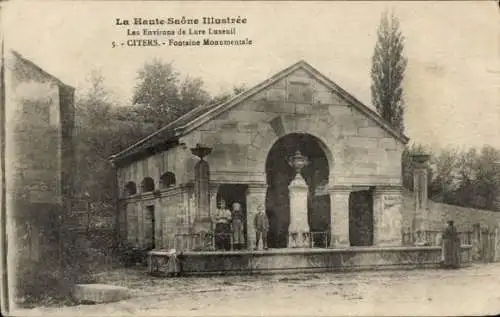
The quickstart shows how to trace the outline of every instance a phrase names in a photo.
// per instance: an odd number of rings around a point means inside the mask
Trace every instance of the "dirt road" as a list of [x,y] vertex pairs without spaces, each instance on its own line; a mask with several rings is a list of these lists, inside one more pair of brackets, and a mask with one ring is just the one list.
[[246,276],[170,278],[156,278],[150,277],[137,270],[121,270],[101,275],[101,281],[131,287],[134,296],[128,300],[115,303],[66,307],[52,307],[25,309],[15,314],[26,316],[187,316],[306,316],[391,315],[467,315],[500,313],[500,264],[490,265],[478,265],[458,270],[429,270],[320,274],[277,275],[271,276]]

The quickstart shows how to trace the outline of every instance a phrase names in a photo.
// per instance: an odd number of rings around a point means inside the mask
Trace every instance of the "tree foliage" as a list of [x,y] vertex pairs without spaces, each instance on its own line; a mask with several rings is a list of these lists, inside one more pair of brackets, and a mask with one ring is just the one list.
[[371,88],[372,102],[382,117],[394,127],[400,131],[404,131],[404,118],[405,104],[402,86],[406,68],[407,60],[403,55],[405,39],[400,29],[399,21],[395,15],[384,12],[381,19],[377,34],[377,42],[373,53],[371,74],[372,82]]
[[113,105],[109,92],[104,85],[104,79],[100,73],[94,71],[90,77],[90,88],[75,100],[75,115],[76,125],[74,140],[76,151],[77,163],[75,183],[75,192],[80,194],[88,193],[91,200],[96,206],[112,205],[114,201],[114,170],[109,161],[109,156],[120,151],[154,131],[154,127],[143,123],[144,119],[130,107],[118,107]]
[[138,81],[133,94],[133,103],[138,106],[147,121],[154,123],[156,128],[160,128],[196,107],[210,101],[210,95],[203,89],[203,81],[198,78],[193,78],[188,76],[182,81],[180,75],[174,68],[172,64],[156,59],[151,62],[147,62],[137,71],[137,79]]
[[245,85],[236,85],[232,87],[231,91],[226,91],[214,97],[212,100],[213,103],[222,103],[243,92],[247,89]]
[[465,150],[460,150],[456,148],[445,148],[435,152],[431,152],[421,145],[413,145],[405,149],[402,160],[403,172],[403,184],[408,190],[413,190],[413,180],[411,162],[411,154],[417,152],[424,151],[431,154],[429,165],[428,192],[430,198],[435,201],[466,207],[500,211],[498,203],[500,198],[500,165],[500,149],[496,149],[490,146],[484,146],[479,150],[472,148]]
[[112,95],[105,85],[105,79],[99,71],[92,70],[88,82],[88,88],[76,98],[76,126],[74,139],[78,161],[76,171],[75,193],[87,193],[94,206],[101,206],[101,210],[113,208],[115,196],[115,172],[109,161],[110,155],[117,153],[132,145],[165,124],[197,106],[207,103],[211,99],[209,94],[203,88],[203,80],[186,76],[182,81],[179,73],[175,71],[171,63],[166,63],[159,60],[145,63],[138,73],[139,81],[133,96],[136,105],[132,107],[120,107],[114,104]]

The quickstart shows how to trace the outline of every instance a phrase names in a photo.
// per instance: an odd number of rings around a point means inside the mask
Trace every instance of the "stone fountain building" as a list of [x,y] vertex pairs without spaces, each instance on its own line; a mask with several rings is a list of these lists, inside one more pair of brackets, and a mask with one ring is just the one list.
[[[120,229],[122,240],[137,247],[159,249],[178,248],[183,237],[212,229],[211,219],[219,201],[223,199],[228,203],[241,202],[246,218],[245,234],[247,248],[253,248],[255,236],[252,223],[258,205],[264,205],[270,222],[269,243],[270,248],[281,248],[289,246],[290,223],[298,221],[300,230],[321,234],[311,236],[311,245],[334,248],[343,248],[351,246],[388,246],[401,245],[402,197],[401,156],[408,138],[388,125],[380,116],[306,62],[299,61],[250,89],[223,103],[199,107],[111,158],[117,169],[119,192]],[[293,169],[293,158],[296,154],[307,160],[305,167]]]

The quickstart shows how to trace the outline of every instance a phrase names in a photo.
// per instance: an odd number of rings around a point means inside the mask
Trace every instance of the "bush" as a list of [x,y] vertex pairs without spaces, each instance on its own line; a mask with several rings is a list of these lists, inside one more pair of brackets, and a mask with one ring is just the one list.
[[151,250],[146,249],[142,249],[127,245],[127,246],[123,247],[120,253],[121,260],[125,267],[129,267],[134,266],[138,264],[142,265],[146,265],[147,261],[147,252]]
[[68,261],[63,265],[53,258],[45,259],[38,261],[29,261],[23,260],[23,265],[17,269],[17,297],[19,304],[25,306],[59,304],[72,304],[71,294],[75,284],[84,283],[91,283],[96,282],[85,261],[81,261],[82,253],[74,257],[72,261]]

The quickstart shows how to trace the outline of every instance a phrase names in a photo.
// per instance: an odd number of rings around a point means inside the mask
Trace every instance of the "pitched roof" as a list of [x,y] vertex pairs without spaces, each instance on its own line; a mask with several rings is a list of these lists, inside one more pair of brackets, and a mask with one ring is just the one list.
[[111,156],[110,160],[114,162],[138,153],[145,152],[156,146],[177,138],[190,132],[205,123],[215,118],[221,114],[273,84],[299,69],[303,69],[329,88],[340,97],[355,107],[365,115],[374,121],[381,127],[402,143],[406,144],[409,139],[403,134],[392,127],[375,112],[321,73],[305,61],[301,60],[253,87],[221,103],[203,105],[196,108],[165,126],[154,133],[116,154]]
[[74,89],[75,88],[65,83],[55,76],[42,69],[42,68],[30,60],[21,55],[20,53],[14,50],[11,50],[12,55],[16,57],[19,60],[40,73],[44,76],[47,77],[58,85],[61,86]]

